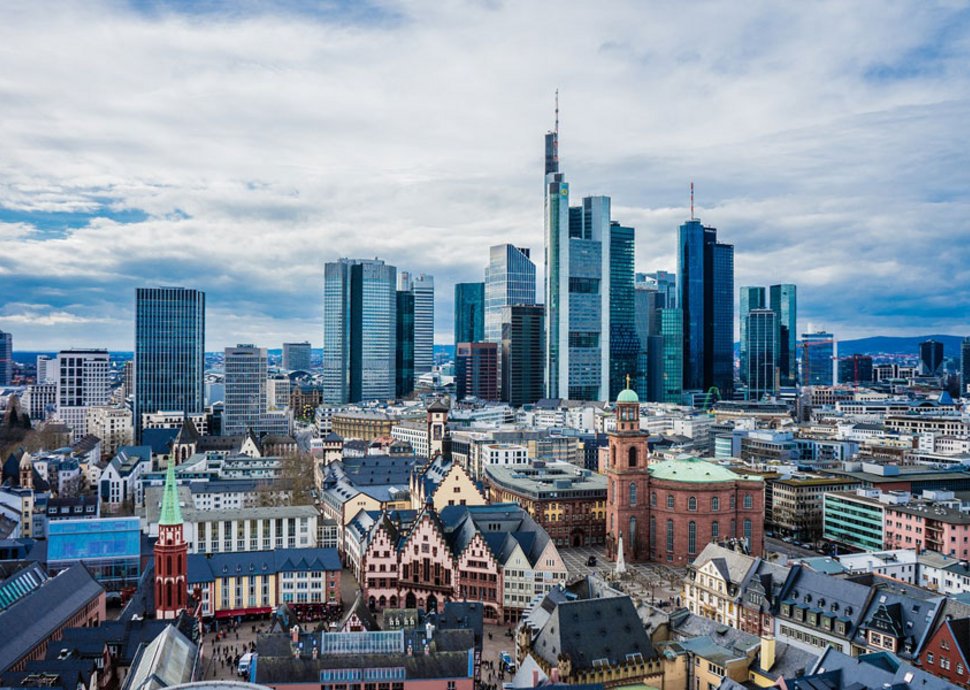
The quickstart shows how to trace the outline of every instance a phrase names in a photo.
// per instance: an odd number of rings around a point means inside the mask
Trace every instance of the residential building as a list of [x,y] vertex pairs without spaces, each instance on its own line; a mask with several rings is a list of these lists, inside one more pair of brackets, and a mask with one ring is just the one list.
[[679,287],[678,306],[683,312],[683,384],[685,389],[706,391],[715,386],[724,398],[731,399],[733,390],[734,296],[734,245],[718,242],[716,229],[703,226],[700,220],[693,217],[680,226],[678,244],[678,267]]
[[50,382],[54,382],[56,374],[53,363],[54,359],[47,355],[38,355],[36,358],[36,371],[35,384],[42,384]]
[[[24,411],[28,413],[32,422],[43,422],[57,410],[57,383],[53,381],[46,382],[26,386],[21,399],[21,405]],[[50,367],[53,371],[56,360],[51,360]]]
[[765,638],[773,638],[775,629],[775,617],[778,611],[781,594],[790,572],[790,568],[759,557],[740,586],[741,593],[739,617],[739,630]]
[[[456,283],[454,301],[454,342],[484,342],[485,302],[485,283],[480,282],[472,283]],[[534,294],[534,279],[533,281],[533,296]]]
[[919,658],[922,669],[952,684],[953,687],[970,687],[970,618],[965,617],[957,619],[946,619],[941,622],[923,648]]
[[781,382],[781,386],[794,386],[797,380],[797,360],[796,349],[797,319],[797,289],[795,284],[778,284],[769,286],[769,307],[775,314],[778,327],[778,363]]
[[456,344],[455,365],[456,393],[458,400],[463,400],[467,397],[473,397],[485,401],[499,401],[499,345],[493,342],[460,342]]
[[136,441],[140,441],[143,415],[160,411],[178,411],[189,415],[202,413],[204,409],[205,294],[197,290],[180,287],[159,287],[136,289],[136,306],[134,369],[135,386],[133,408]]
[[102,442],[102,453],[106,456],[113,456],[121,446],[132,445],[134,430],[132,412],[126,407],[95,406],[88,409],[86,421],[87,432],[97,437]]
[[510,244],[499,244],[489,248],[489,262],[485,269],[484,296],[484,340],[488,342],[501,343],[503,336],[503,324],[507,323],[505,309],[514,305],[536,305],[536,268],[530,257],[530,248],[516,247]]
[[682,592],[682,605],[693,613],[729,626],[736,629],[740,626],[741,616],[742,586],[755,566],[758,559],[714,543],[709,543],[687,568],[687,574]]
[[747,398],[754,400],[777,396],[779,387],[779,359],[780,349],[778,339],[779,330],[776,313],[769,309],[751,309],[744,318],[746,325],[746,350],[744,360],[746,364]]
[[544,397],[545,334],[543,305],[512,305],[501,308],[501,400],[515,407],[532,404]]
[[360,260],[343,258],[335,262],[328,262],[325,267],[324,312],[324,397],[326,402],[341,404],[360,401],[394,399],[396,390],[397,269],[379,260]]
[[122,446],[101,473],[99,481],[99,493],[103,512],[111,513],[124,509],[131,509],[142,503],[142,489],[140,478],[152,470],[151,447],[145,446]]
[[905,505],[893,505],[886,508],[884,528],[886,548],[928,550],[963,560],[970,560],[970,515],[957,507],[933,500],[917,499]]
[[107,350],[95,349],[78,350],[59,351],[56,360],[57,375],[56,418],[71,428],[71,439],[75,442],[87,434],[87,412],[90,407],[107,405],[110,397],[109,358]]
[[282,368],[288,371],[310,371],[311,367],[311,361],[312,349],[309,341],[295,342],[283,343],[282,350]]
[[800,380],[803,385],[810,386],[831,386],[834,382],[834,368],[837,355],[837,348],[834,336],[830,333],[819,331],[815,333],[803,333],[801,346],[802,352],[801,361],[802,371]]
[[465,468],[458,463],[447,459],[442,455],[438,455],[429,463],[421,467],[416,467],[412,470],[409,484],[411,509],[416,510],[432,502],[438,512],[449,506],[481,506],[487,502],[485,497]]
[[[840,690],[844,688],[892,688],[896,690],[952,690],[953,686],[946,680],[935,677],[921,668],[908,663],[885,651],[857,656],[844,653],[834,647],[823,651],[811,667],[798,675],[793,674],[780,680],[779,685],[790,690]],[[736,685],[722,690],[737,690]]]

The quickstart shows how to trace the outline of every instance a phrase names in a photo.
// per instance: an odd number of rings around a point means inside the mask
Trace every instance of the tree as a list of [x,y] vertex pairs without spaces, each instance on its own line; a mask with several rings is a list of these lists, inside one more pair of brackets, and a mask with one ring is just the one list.
[[297,505],[310,505],[314,502],[313,491],[315,489],[313,459],[309,454],[298,453],[281,456],[276,478],[261,482],[257,487],[257,505],[262,506]]

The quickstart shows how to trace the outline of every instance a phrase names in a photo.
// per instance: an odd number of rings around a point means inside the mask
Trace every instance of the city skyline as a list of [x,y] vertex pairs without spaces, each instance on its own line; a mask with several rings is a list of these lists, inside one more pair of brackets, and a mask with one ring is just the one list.
[[[906,2],[878,15],[844,5],[700,7],[690,13],[618,5],[609,12],[565,3],[554,16],[530,7],[364,5],[360,8],[206,4],[190,11],[184,3],[136,2],[129,6],[95,3],[65,7],[54,16],[33,5],[4,9],[0,30],[5,68],[24,77],[6,86],[1,126],[8,154],[0,170],[0,289],[8,296],[0,308],[0,330],[13,333],[15,349],[53,351],[70,346],[132,350],[135,287],[176,284],[206,292],[209,352],[246,341],[267,347],[304,338],[320,347],[324,263],[346,256],[378,256],[392,264],[436,276],[435,343],[451,342],[453,284],[481,280],[492,244],[542,248],[541,135],[553,125],[553,91],[560,88],[562,157],[578,195],[610,195],[615,216],[636,229],[636,271],[676,270],[676,229],[688,216],[688,181],[696,180],[696,215],[736,248],[735,285],[798,284],[800,328],[824,328],[840,337],[967,332],[965,215],[970,148],[952,135],[970,115],[966,11]],[[49,51],[41,61],[29,47],[42,36]],[[554,48],[559,40],[571,41],[569,56]],[[356,86],[331,99],[340,84]]]

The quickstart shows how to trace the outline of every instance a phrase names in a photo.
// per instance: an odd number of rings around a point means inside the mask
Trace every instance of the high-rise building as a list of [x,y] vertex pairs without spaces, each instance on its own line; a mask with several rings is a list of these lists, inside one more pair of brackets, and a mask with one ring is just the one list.
[[635,325],[639,348],[637,360],[636,392],[641,400],[658,403],[662,398],[663,366],[663,344],[660,327],[660,305],[666,301],[666,297],[651,283],[641,281],[636,284],[634,297],[635,309]]
[[485,284],[481,282],[475,283],[457,283],[455,287],[454,310],[454,342],[484,342],[485,304]]
[[739,326],[740,330],[739,349],[739,378],[743,384],[748,382],[747,343],[747,316],[751,310],[767,308],[766,291],[764,287],[750,286],[741,286],[739,294]]
[[627,388],[627,377],[631,378],[631,386],[638,377],[637,363],[640,352],[640,344],[636,327],[636,307],[634,274],[635,228],[622,226],[616,222],[611,222],[609,230],[609,355],[609,399],[613,400],[623,390]]
[[716,229],[703,226],[699,220],[692,218],[680,226],[678,247],[679,307],[683,312],[683,348],[684,388],[692,390],[707,390],[712,386],[718,388],[721,398],[730,399],[733,393],[734,281],[733,245],[718,242]]
[[778,342],[778,362],[781,386],[794,386],[797,381],[797,360],[796,347],[797,321],[797,287],[793,284],[778,284],[769,286],[770,298],[769,308],[775,312],[779,331]]
[[648,273],[637,273],[635,277],[637,287],[642,285],[656,290],[659,294],[658,308],[677,308],[677,279],[676,274],[661,270]]
[[485,269],[484,297],[485,301],[485,320],[484,341],[501,343],[503,326],[502,318],[503,310],[506,306],[517,304],[532,305],[536,303],[536,268],[530,257],[530,248],[516,247],[510,244],[502,244],[489,247],[489,262]]
[[327,403],[343,403],[394,398],[396,393],[397,277],[396,268],[379,260],[360,260],[343,258],[335,262],[328,262],[325,267],[324,310],[324,396]]
[[[38,355],[36,358],[36,383],[41,384],[55,381],[56,374],[54,366],[54,361],[49,355]],[[127,367],[130,363],[130,360],[126,365]]]
[[757,308],[749,310],[745,317],[746,325],[746,362],[747,399],[752,400],[759,400],[766,396],[776,396],[778,392],[778,364],[779,356],[777,315],[772,309]]
[[291,371],[309,371],[311,367],[311,358],[312,350],[310,342],[305,341],[303,342],[297,342],[283,343],[282,367],[286,370]]
[[839,358],[837,363],[838,377],[837,383],[842,384],[856,384],[872,382],[874,379],[874,373],[873,358],[867,355],[856,354]]
[[403,271],[398,274],[397,291],[410,291],[414,296],[414,377],[432,371],[434,363],[434,281],[433,276],[422,274],[414,275]]
[[395,392],[397,398],[404,398],[410,395],[415,389],[414,341],[415,330],[414,326],[415,308],[415,298],[412,291],[400,291],[396,292],[397,308],[396,318],[395,381]]
[[503,308],[501,318],[503,326],[502,338],[501,371],[501,399],[515,407],[534,403],[544,397],[545,332],[544,324],[545,314],[543,305],[511,305]]
[[110,398],[109,357],[108,351],[104,349],[73,349],[59,352],[56,359],[57,376],[56,417],[71,428],[72,440],[78,440],[87,434],[87,413],[89,407],[106,405]]
[[942,342],[930,339],[920,343],[919,347],[920,367],[920,375],[931,376],[939,374],[942,368],[943,362],[944,347]]
[[662,343],[662,378],[661,401],[665,402],[681,404],[683,399],[684,338],[683,334],[684,320],[683,312],[680,308],[660,310],[660,324]]
[[965,396],[970,385],[970,337],[966,337],[961,343],[960,358],[961,388],[961,397]]
[[477,342],[475,343],[457,343],[455,365],[457,399],[462,400],[467,397],[474,397],[482,400],[493,401],[499,399],[498,356],[498,345],[494,343]]
[[13,355],[12,334],[0,330],[0,386],[11,385],[13,374]]
[[267,350],[250,344],[241,344],[234,347],[227,347],[224,352],[225,374],[225,398],[222,416],[222,434],[226,436],[235,436],[245,434],[250,430],[257,431],[261,430],[261,421],[267,410]]
[[837,348],[834,335],[823,331],[813,333],[803,334],[801,339],[802,358],[802,371],[800,379],[803,385],[812,386],[833,386],[835,361],[837,354]]
[[189,414],[201,413],[204,409],[205,294],[201,291],[179,287],[137,288],[134,366],[134,420],[136,441],[140,441],[143,414],[161,411],[179,411]]

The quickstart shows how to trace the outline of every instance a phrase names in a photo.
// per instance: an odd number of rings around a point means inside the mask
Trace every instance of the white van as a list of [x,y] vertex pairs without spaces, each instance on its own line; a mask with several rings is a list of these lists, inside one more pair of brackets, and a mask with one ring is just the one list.
[[237,674],[243,677],[248,676],[252,660],[254,656],[253,652],[248,652],[241,657],[237,667]]

